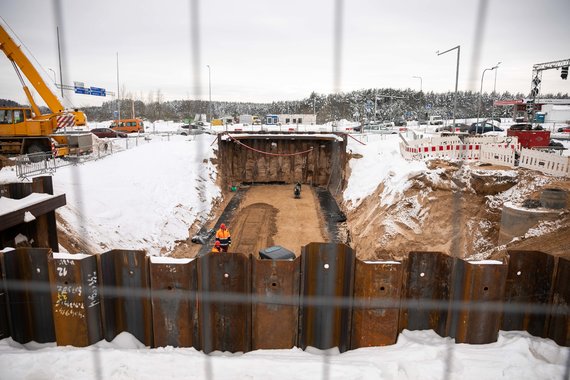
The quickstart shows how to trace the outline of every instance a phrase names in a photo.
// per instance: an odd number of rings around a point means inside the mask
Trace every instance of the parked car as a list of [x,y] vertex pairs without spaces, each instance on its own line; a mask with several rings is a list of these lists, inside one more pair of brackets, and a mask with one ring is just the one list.
[[176,133],[185,136],[192,135],[196,135],[203,134],[205,130],[201,127],[195,124],[186,124],[182,125],[178,128]]
[[407,122],[403,119],[397,119],[394,121],[394,125],[397,126],[407,126]]
[[532,124],[528,123],[517,123],[512,125],[511,125],[509,129],[512,130],[532,130]]
[[504,131],[503,129],[489,122],[480,122],[478,123],[474,123],[470,125],[469,132],[471,134],[481,134],[491,132],[500,132]]
[[89,131],[98,137],[101,138],[115,138],[119,137],[121,138],[125,138],[127,137],[127,133],[119,131],[114,130],[110,128],[96,128]]
[[452,124],[445,126],[436,128],[436,132],[446,132],[444,131],[451,132],[458,132],[456,131],[463,132],[468,132],[470,128],[470,125],[462,123],[454,123],[452,128]]

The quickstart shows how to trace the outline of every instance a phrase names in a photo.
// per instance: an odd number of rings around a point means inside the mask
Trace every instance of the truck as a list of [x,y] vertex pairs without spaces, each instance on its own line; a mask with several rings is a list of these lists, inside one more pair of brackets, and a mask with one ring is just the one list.
[[[12,64],[21,83],[30,107],[0,107],[0,154],[9,155],[30,154],[30,158],[38,156],[34,153],[48,153],[58,156],[65,156],[69,154],[77,154],[88,153],[92,151],[92,134],[88,132],[73,132],[67,130],[77,126],[85,126],[87,122],[85,114],[77,109],[71,110],[66,109],[55,95],[49,88],[39,73],[5,29],[0,24],[0,48]],[[45,102],[51,113],[42,114],[23,78],[22,72]]]

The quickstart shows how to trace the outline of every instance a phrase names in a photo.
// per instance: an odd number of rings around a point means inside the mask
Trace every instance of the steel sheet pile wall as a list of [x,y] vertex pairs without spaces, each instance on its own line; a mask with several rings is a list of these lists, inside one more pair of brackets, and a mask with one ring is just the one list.
[[163,263],[155,263],[151,261],[150,270],[154,347],[161,347],[170,346],[177,347],[191,347],[196,343],[197,329],[197,310],[196,306],[197,274],[196,260],[180,260],[179,262]]
[[10,327],[10,335],[16,342],[26,343],[32,340],[39,343],[55,342],[55,334],[48,271],[48,256],[51,251],[47,249],[37,248],[18,248],[11,251],[5,252],[1,255],[3,275],[7,285],[8,320]]
[[357,259],[355,272],[354,299],[352,322],[351,349],[363,347],[388,345],[397,343],[401,295],[404,266],[399,262],[364,262]]
[[51,297],[57,345],[70,345],[80,347],[91,345],[103,339],[100,298],[99,297],[99,283],[97,267],[97,257],[88,255],[50,254],[48,258],[49,274],[50,283],[56,286],[52,288]]
[[556,342],[560,345],[566,346],[570,346],[570,260],[567,258],[560,258],[558,262],[556,273],[556,277],[553,288],[553,295],[551,301],[554,313],[552,313],[550,323],[548,327],[548,337]]
[[356,259],[354,251],[343,244],[311,243],[303,248],[301,257],[291,260],[260,259],[236,253],[209,254],[192,260],[149,260],[143,251],[113,250],[97,256],[52,254],[50,250],[27,248],[0,252],[0,267],[7,291],[5,301],[7,312],[2,312],[2,295],[0,291],[0,333],[22,343],[30,341],[47,342],[57,341],[58,345],[86,346],[104,338],[111,341],[119,332],[128,331],[147,346],[194,347],[207,353],[214,351],[246,352],[251,350],[313,346],[322,349],[338,347],[341,352],[362,347],[394,344],[401,330],[434,329],[439,335],[453,337],[457,343],[483,344],[496,341],[499,329],[525,330],[534,335],[551,338],[561,345],[570,345],[570,321],[568,314],[570,260],[532,251],[511,251],[505,262],[468,262],[436,252],[411,252],[403,262],[364,262]]
[[552,296],[551,292],[555,261],[553,257],[542,252],[530,251],[510,251],[505,293],[505,307],[501,329],[506,331],[515,330],[525,330],[534,336],[547,337],[548,322],[547,315],[544,311],[549,309],[548,303]]
[[501,322],[501,312],[500,308],[505,296],[505,284],[507,272],[507,267],[506,263],[493,264],[476,263],[455,259],[453,271],[453,285],[451,292],[450,312],[448,318],[448,336],[455,338],[455,343],[482,344],[496,342]]
[[101,295],[104,331],[106,340],[111,341],[120,333],[125,331],[130,333],[147,346],[152,346],[152,326],[151,303],[149,279],[149,269],[148,258],[144,251],[124,250],[112,250],[99,255],[100,261]]
[[276,182],[293,183],[298,182],[310,184],[317,186],[329,186],[334,189],[338,188],[344,179],[344,172],[338,168],[345,168],[347,161],[346,149],[347,141],[346,137],[340,138],[341,134],[331,136],[331,134],[319,136],[319,134],[291,135],[273,133],[256,135],[251,133],[246,136],[237,134],[235,136],[219,135],[218,141],[220,152],[219,157],[223,166],[224,180],[230,185],[242,182],[252,182],[263,183]]
[[294,260],[270,260],[252,259],[252,295],[256,298],[252,305],[252,350],[263,349],[288,349],[296,346],[299,310],[300,272],[301,257],[298,257]]
[[403,298],[407,302],[401,307],[400,332],[404,329],[413,330],[423,330],[432,329],[441,336],[447,336],[446,329],[452,277],[453,258],[444,254],[436,252],[411,252],[408,257],[407,266],[405,273]]
[[352,302],[354,279],[355,255],[354,251],[344,244],[322,243],[310,243],[302,249],[301,306],[299,339],[300,347],[304,349],[308,346],[324,349],[338,347],[341,352],[348,350],[350,345]]
[[247,352],[251,350],[251,276],[250,257],[242,254],[222,252],[218,254],[212,254],[201,257],[198,266],[199,296],[198,300],[200,341],[199,346],[206,354],[215,351]]

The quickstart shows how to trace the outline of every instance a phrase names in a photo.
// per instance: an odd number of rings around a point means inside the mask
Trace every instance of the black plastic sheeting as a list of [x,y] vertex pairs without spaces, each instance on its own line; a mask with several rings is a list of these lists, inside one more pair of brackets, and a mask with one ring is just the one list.
[[[248,189],[249,188],[240,188],[233,197],[230,201],[217,221],[215,225],[214,232],[222,223],[229,224],[229,221],[233,219],[234,215],[240,204]],[[208,236],[204,235],[208,231],[203,231],[203,233],[199,234],[202,238],[202,242],[203,246],[198,253],[198,257],[202,257],[211,251],[214,242],[215,232]]]
[[322,214],[325,220],[327,229],[331,242],[342,243],[342,241],[340,241],[339,228],[338,224],[346,221],[346,216],[339,207],[335,199],[327,188],[317,187],[315,190],[318,198]]

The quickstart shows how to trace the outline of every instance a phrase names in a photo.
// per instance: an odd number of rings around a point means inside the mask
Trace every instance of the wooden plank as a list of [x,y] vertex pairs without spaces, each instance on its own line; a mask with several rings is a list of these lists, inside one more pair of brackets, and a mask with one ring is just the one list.
[[25,213],[29,212],[36,217],[43,215],[49,212],[54,211],[58,208],[66,205],[66,198],[65,194],[61,194],[37,203],[6,214],[0,215],[0,225],[3,230],[25,222]]

